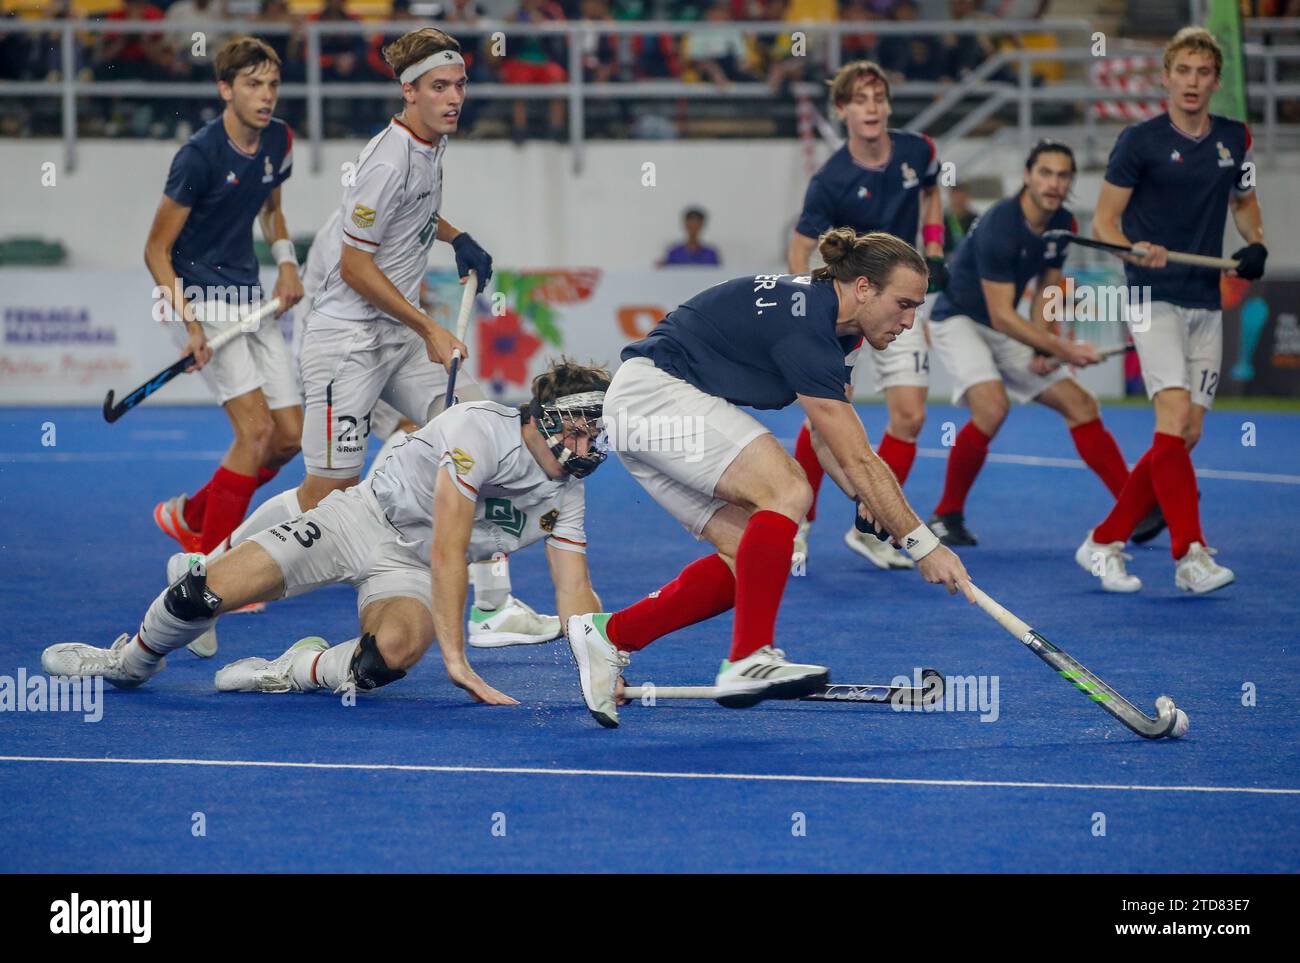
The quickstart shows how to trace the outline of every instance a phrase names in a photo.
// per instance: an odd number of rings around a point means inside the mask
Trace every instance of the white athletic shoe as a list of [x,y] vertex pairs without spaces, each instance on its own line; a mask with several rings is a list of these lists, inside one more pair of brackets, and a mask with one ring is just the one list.
[[559,617],[538,614],[531,607],[512,596],[508,597],[502,608],[490,611],[482,611],[476,606],[472,608],[467,634],[469,643],[472,647],[487,648],[546,643],[562,635]]
[[851,550],[865,558],[880,569],[912,569],[915,563],[910,557],[892,545],[889,541],[878,539],[872,534],[860,532],[855,527],[849,529],[844,536],[845,543]]
[[1212,557],[1217,551],[1198,542],[1192,542],[1186,554],[1176,563],[1175,584],[1178,589],[1198,594],[1206,594],[1221,588],[1233,582],[1235,578],[1233,571],[1215,562]]
[[134,634],[121,634],[109,648],[100,648],[81,643],[62,643],[49,646],[42,654],[42,669],[51,676],[100,676],[118,688],[134,688],[139,686],[165,667],[165,658],[154,665],[129,668],[124,664],[125,648],[135,642]]
[[814,692],[830,681],[829,670],[824,666],[792,663],[787,660],[783,651],[771,646],[766,646],[737,662],[723,661],[715,682],[715,701],[728,708],[745,708],[767,699],[795,699]]
[[588,614],[569,618],[567,636],[569,645],[579,670],[580,683],[584,699],[591,714],[603,727],[618,728],[618,706],[616,696],[616,687],[623,668],[629,664],[631,656],[616,649],[605,633],[605,626],[610,616],[606,613]]
[[802,564],[806,564],[808,557],[808,539],[811,523],[805,518],[799,523],[793,545],[791,562],[792,568]]
[[305,691],[294,682],[292,670],[295,657],[304,650],[322,652],[329,648],[329,644],[321,637],[307,637],[296,642],[277,659],[271,660],[255,657],[242,659],[224,666],[215,674],[214,683],[217,690],[225,692],[248,692],[283,693]]
[[1093,532],[1090,530],[1084,541],[1076,551],[1075,560],[1084,570],[1100,578],[1102,588],[1107,591],[1119,593],[1131,593],[1139,591],[1142,587],[1142,581],[1136,576],[1126,572],[1126,561],[1133,557],[1123,552],[1124,542],[1101,543],[1095,542],[1092,537]]
[[[167,584],[172,585],[185,574],[192,559],[204,561],[206,557],[201,553],[192,553],[180,552],[169,557],[166,568]],[[215,655],[218,650],[218,643],[215,625],[186,646],[189,651],[200,658],[209,658]]]

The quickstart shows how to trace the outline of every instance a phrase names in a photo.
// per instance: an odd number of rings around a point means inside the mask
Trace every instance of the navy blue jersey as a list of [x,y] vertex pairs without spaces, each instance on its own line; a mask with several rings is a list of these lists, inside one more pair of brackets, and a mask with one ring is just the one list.
[[253,245],[252,225],[269,194],[292,173],[292,131],[283,121],[275,119],[263,130],[257,150],[247,155],[231,142],[219,116],[195,133],[173,158],[164,190],[166,196],[191,210],[171,253],[173,267],[186,286],[197,285],[205,287],[252,286],[258,284],[258,268]]
[[883,230],[915,245],[920,227],[920,191],[936,185],[939,166],[935,145],[928,136],[891,129],[892,152],[887,164],[878,168],[864,166],[853,159],[846,145],[836,151],[809,182],[796,232],[815,239],[830,228],[848,226],[860,233]]
[[659,323],[646,338],[624,347],[622,360],[641,357],[706,393],[736,404],[761,409],[781,409],[795,402],[796,394],[843,400],[851,375],[851,358],[861,342],[860,336],[837,337],[838,298],[831,281],[811,281],[808,275],[756,275],[721,282],[686,301]]
[[[991,324],[981,281],[1013,283],[1015,290],[1013,300],[1018,300],[1028,283],[1048,268],[1061,268],[1065,262],[1067,244],[1056,240],[1046,241],[1026,223],[1018,193],[997,202],[976,220],[969,233],[958,248],[949,265],[949,284],[936,300],[930,316],[930,321],[940,321],[955,315],[965,315],[986,326]],[[1052,215],[1045,230],[1062,229],[1077,234],[1077,221],[1067,208],[1061,207]]]
[[[1178,251],[1221,257],[1229,195],[1249,193],[1253,188],[1247,181],[1247,164],[1252,164],[1251,135],[1245,123],[1211,114],[1209,132],[1197,140],[1179,130],[1166,113],[1145,122],[1129,126],[1120,135],[1109,157],[1105,181],[1133,191],[1121,220],[1121,229],[1132,242],[1147,241]],[[1220,309],[1220,271],[1178,263],[1154,270],[1126,264],[1126,276],[1129,286],[1150,286],[1152,299],[1191,308]]]

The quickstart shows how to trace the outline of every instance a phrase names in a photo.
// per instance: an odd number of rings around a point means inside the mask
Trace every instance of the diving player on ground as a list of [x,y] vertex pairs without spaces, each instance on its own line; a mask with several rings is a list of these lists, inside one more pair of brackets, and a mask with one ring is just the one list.
[[[861,235],[843,227],[824,234],[818,247],[825,264],[811,275],[742,277],[713,286],[677,308],[644,339],[626,347],[605,401],[611,446],[640,485],[696,538],[710,542],[717,552],[688,565],[673,582],[625,611],[570,618],[565,624],[587,706],[600,725],[618,726],[616,684],[628,654],[665,634],[736,608],[730,651],[716,678],[717,701],[733,708],[772,698],[796,699],[828,681],[824,666],[789,663],[774,643],[775,622],[789,573],[794,537],[813,497],[804,472],[764,426],[738,406],[780,410],[798,400],[833,455],[827,466],[833,480],[906,548],[925,579],[970,594],[965,568],[910,509],[890,468],[874,453],[847,394],[846,356],[864,339],[878,351],[912,326],[916,309],[924,300],[928,278],[924,259],[908,243],[886,234]],[[661,440],[653,426],[671,425],[696,436],[696,443],[684,454],[677,436]]]
[[304,417],[290,351],[276,323],[264,322],[256,333],[239,336],[213,357],[206,339],[239,320],[259,295],[258,268],[252,241],[252,223],[257,220],[280,268],[272,296],[281,299],[280,314],[291,308],[303,295],[294,249],[281,206],[281,187],[292,171],[292,133],[285,123],[271,116],[278,98],[280,75],[279,57],[265,42],[253,37],[235,37],[222,46],[214,61],[218,90],[225,105],[222,114],[198,131],[176,154],[146,244],[145,259],[158,291],[185,324],[169,324],[184,353],[191,352],[231,423],[235,438],[212,478],[192,495],[178,495],[154,507],[154,522],[187,551],[211,551],[239,525],[256,488],[270,480],[298,451]]
[[[946,286],[943,245],[942,201],[938,185],[939,159],[930,137],[885,127],[891,112],[890,83],[880,66],[864,60],[845,65],[830,84],[832,102],[846,129],[847,141],[814,176],[807,190],[802,213],[789,243],[788,268],[794,274],[807,274],[817,237],[834,226],[848,226],[859,232],[883,231],[915,244],[920,227],[933,292]],[[903,486],[915,458],[917,438],[924,422],[929,370],[924,318],[928,311],[922,305],[915,324],[885,349],[868,351],[876,388],[885,394],[889,421],[877,451]],[[814,500],[796,538],[796,553],[807,553],[807,526],[815,519],[817,494],[824,474],[806,419],[796,442],[795,457],[808,476]],[[848,546],[881,568],[912,568],[912,560],[889,544],[850,526],[844,537]]]
[[400,679],[437,638],[449,678],[478,701],[512,705],[516,701],[487,684],[472,669],[465,655],[463,615],[467,592],[466,559],[516,550],[545,538],[559,613],[566,617],[600,609],[590,582],[585,555],[583,479],[604,461],[604,452],[596,446],[608,374],[602,369],[560,361],[534,380],[531,405],[518,410],[484,400],[452,407],[407,439],[372,478],[353,488],[331,494],[315,508],[248,539],[207,566],[197,562],[151,603],[136,635],[124,634],[107,650],[80,643],[60,643],[44,650],[41,665],[52,675],[102,676],[118,687],[131,688],[144,683],[165,666],[164,657],[208,631],[221,614],[251,602],[299,595],[329,584],[346,583],[357,587],[361,636],[331,647],[317,637],[301,640],[276,660],[244,659],[222,668],[215,677],[218,690],[283,692],[352,686],[366,691]]
[[[954,382],[953,404],[966,404],[972,412],[949,453],[942,496],[929,523],[946,545],[976,545],[975,537],[965,527],[964,510],[967,496],[987,455],[988,447],[1008,414],[1011,402],[1037,401],[1063,415],[1080,456],[1116,497],[1129,475],[1120,447],[1101,421],[1098,401],[1072,377],[1066,365],[1087,366],[1101,360],[1095,345],[1061,338],[1047,318],[1049,298],[1059,295],[1066,250],[1062,243],[1041,237],[1046,230],[1077,230],[1074,217],[1064,205],[1076,171],[1072,150],[1062,142],[1040,141],[1026,158],[1022,190],[996,203],[980,217],[952,260],[948,287],[937,299],[930,316],[930,339]],[[1029,281],[1037,281],[1029,319],[1019,316],[1016,304]],[[1059,359],[1061,366],[1053,368],[1049,358]]]
[[1255,191],[1250,132],[1244,123],[1208,113],[1211,96],[1219,88],[1223,54],[1213,35],[1198,26],[1178,32],[1165,48],[1163,80],[1169,94],[1168,113],[1123,130],[1110,156],[1094,219],[1094,236],[1107,243],[1145,246],[1145,257],[1126,256],[1127,284],[1149,288],[1151,302],[1139,320],[1130,313],[1129,324],[1155,414],[1154,443],[1135,466],[1111,514],[1089,533],[1075,559],[1110,591],[1138,591],[1142,582],[1125,571],[1123,548],[1138,524],[1157,503],[1169,525],[1177,589],[1203,595],[1232,583],[1235,573],[1214,561],[1201,529],[1196,479],[1189,452],[1198,441],[1217,388],[1222,355],[1222,320],[1219,271],[1167,262],[1168,249],[1221,257],[1226,215],[1230,208],[1237,231],[1249,243],[1232,254],[1239,264],[1233,275],[1250,280],[1262,277],[1267,256],[1260,206]]

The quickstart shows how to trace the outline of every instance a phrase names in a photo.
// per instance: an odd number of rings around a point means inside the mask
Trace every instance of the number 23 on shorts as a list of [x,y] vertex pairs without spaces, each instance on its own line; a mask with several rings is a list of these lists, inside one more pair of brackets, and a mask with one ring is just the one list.
[[281,524],[279,528],[293,535],[294,539],[305,548],[309,548],[320,538],[322,531],[316,523],[306,520],[304,515],[296,518]]

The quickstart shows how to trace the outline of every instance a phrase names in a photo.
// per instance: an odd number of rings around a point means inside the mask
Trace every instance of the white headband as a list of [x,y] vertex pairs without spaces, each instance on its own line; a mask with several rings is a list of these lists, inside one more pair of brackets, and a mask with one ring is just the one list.
[[403,84],[412,83],[425,73],[437,67],[457,64],[464,66],[465,62],[461,54],[453,50],[443,50],[431,55],[423,60],[406,68],[400,75],[400,80]]

